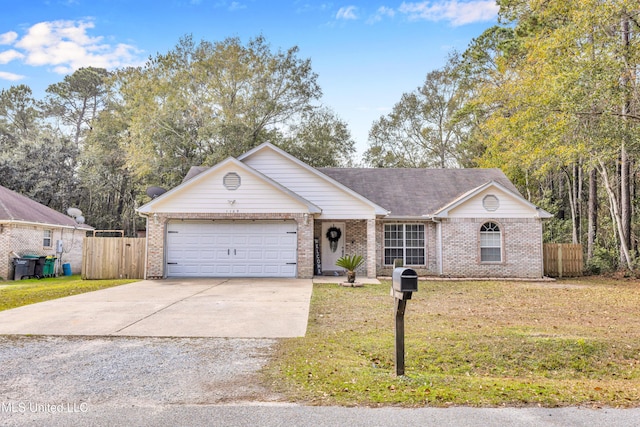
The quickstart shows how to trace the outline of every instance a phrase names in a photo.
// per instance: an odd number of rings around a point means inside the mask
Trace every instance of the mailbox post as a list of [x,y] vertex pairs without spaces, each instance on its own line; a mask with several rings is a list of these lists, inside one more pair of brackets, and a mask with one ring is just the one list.
[[395,346],[396,374],[403,377],[405,368],[404,353],[404,317],[407,300],[411,299],[412,293],[418,291],[418,276],[413,269],[399,267],[394,269],[392,280],[392,295],[394,296],[395,304]]

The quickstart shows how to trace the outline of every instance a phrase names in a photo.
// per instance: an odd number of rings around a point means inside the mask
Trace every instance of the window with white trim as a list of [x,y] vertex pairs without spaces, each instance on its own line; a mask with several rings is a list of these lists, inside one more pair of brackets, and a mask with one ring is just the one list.
[[482,225],[480,229],[480,258],[481,262],[501,262],[502,246],[501,232],[498,224],[491,222],[487,222]]
[[384,224],[384,265],[393,265],[395,259],[401,259],[404,265],[425,265],[425,231],[424,224]]
[[44,230],[43,233],[43,247],[51,247],[52,245],[52,231],[50,230]]

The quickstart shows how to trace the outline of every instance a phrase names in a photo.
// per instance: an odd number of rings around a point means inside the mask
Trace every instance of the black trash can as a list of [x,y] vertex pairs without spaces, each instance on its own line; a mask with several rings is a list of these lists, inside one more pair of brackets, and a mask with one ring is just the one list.
[[44,272],[46,260],[46,256],[42,256],[33,260],[35,261],[34,273],[33,275],[37,278],[43,278],[44,276]]
[[28,278],[34,276],[36,260],[31,258],[14,258],[13,262],[14,270],[14,280],[20,280],[23,278]]

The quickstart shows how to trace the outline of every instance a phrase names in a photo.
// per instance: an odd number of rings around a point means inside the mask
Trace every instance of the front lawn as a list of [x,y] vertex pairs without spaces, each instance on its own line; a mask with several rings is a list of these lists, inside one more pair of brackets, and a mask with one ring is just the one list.
[[4,281],[0,282],[0,311],[30,304],[106,288],[139,281],[135,279],[101,280],[82,280],[78,274],[74,276],[62,276],[54,278],[34,279],[28,279],[16,281]]
[[280,341],[276,356],[265,370],[266,377],[277,390],[286,394],[293,400],[314,404],[432,406],[466,405],[471,406],[532,405],[555,406],[578,405],[627,407],[640,405],[640,286],[638,282],[597,279],[576,279],[545,283],[525,282],[476,282],[436,281],[420,282],[419,290],[408,303],[405,318],[406,356],[405,377],[395,376],[394,325],[394,304],[389,292],[389,283],[353,288],[315,284],[306,337]]

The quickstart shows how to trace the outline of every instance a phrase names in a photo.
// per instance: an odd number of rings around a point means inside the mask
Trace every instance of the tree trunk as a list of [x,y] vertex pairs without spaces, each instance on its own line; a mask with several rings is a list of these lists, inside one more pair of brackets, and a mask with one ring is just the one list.
[[631,204],[630,181],[630,161],[627,150],[627,143],[629,127],[627,117],[630,112],[630,89],[628,57],[628,52],[630,40],[630,33],[629,20],[627,16],[623,16],[621,24],[622,36],[622,42],[626,66],[621,81],[622,88],[625,94],[621,109],[624,126],[623,138],[621,146],[620,163],[620,199],[621,221],[622,228],[620,237],[621,243],[620,257],[623,261],[623,241],[627,251],[631,244]]
[[602,180],[609,199],[609,205],[620,242],[621,254],[622,262],[626,264],[626,267],[630,270],[632,269],[632,265],[630,255],[626,241],[623,237],[623,228],[622,219],[616,195],[615,188],[611,186],[608,176],[607,168],[601,160],[599,160],[599,171],[603,179]]
[[598,206],[597,193],[597,172],[594,167],[589,174],[589,185],[588,208],[588,224],[587,247],[587,260],[591,260],[593,257],[593,253],[597,231],[597,210]]
[[572,172],[570,173],[565,170],[566,175],[569,182],[567,186],[571,216],[572,224],[572,243],[574,244],[578,243],[577,226],[577,222],[576,193],[577,186],[574,178],[576,165],[574,164],[572,167]]

